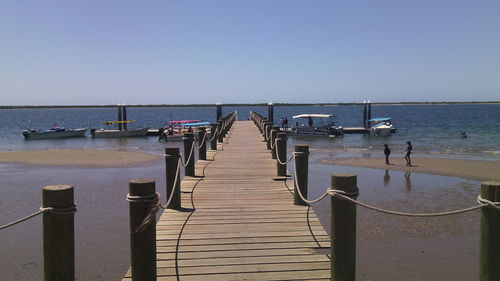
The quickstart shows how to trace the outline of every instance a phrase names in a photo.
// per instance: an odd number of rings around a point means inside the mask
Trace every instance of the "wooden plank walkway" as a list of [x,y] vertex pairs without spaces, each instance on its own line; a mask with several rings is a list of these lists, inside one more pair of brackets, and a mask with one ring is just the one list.
[[[207,158],[215,161],[197,161],[196,166],[196,177],[185,177],[181,185],[183,211],[168,210],[163,213],[157,225],[157,262],[158,280],[180,280],[184,281],[209,280],[330,280],[330,262],[327,256],[316,251],[318,247],[308,229],[306,218],[307,207],[293,205],[293,197],[287,190],[283,182],[271,180],[276,174],[276,160],[271,159],[271,155],[253,123],[249,121],[239,121],[234,123],[229,137],[221,147],[223,151],[208,151]],[[311,225],[316,237],[323,247],[329,247],[329,238],[312,210],[310,216]],[[183,233],[180,237],[176,264],[176,247],[181,229]],[[123,280],[130,281],[130,270]],[[189,209],[196,209],[192,214]],[[293,183],[289,181],[291,188]]]

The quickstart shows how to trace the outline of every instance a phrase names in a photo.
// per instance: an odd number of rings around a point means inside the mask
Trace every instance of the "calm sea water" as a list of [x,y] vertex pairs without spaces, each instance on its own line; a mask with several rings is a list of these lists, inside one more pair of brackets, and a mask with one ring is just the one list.
[[[372,106],[372,117],[391,117],[397,129],[396,133],[389,137],[376,137],[360,134],[346,135],[340,138],[292,138],[288,145],[292,146],[296,143],[306,143],[311,145],[311,149],[318,149],[327,152],[330,157],[362,157],[379,156],[384,143],[388,143],[394,151],[404,150],[406,141],[412,141],[415,153],[425,156],[462,158],[500,161],[500,104],[473,104],[471,105],[396,105]],[[103,121],[116,120],[116,108],[84,108],[80,109],[0,109],[0,139],[2,151],[57,148],[120,148],[129,147],[146,151],[159,149],[154,137],[123,140],[118,139],[108,140],[84,138],[53,140],[24,141],[21,132],[27,128],[46,129],[54,125],[64,126],[68,128],[87,127],[104,128]],[[163,108],[128,108],[128,118],[137,121],[131,126],[136,127],[148,126],[154,128],[164,126],[169,120],[197,119],[212,121],[216,119],[215,107],[176,108],[165,107]],[[360,127],[362,122],[362,105],[356,106],[274,106],[275,123],[278,123],[280,117],[287,116],[293,124],[291,116],[304,113],[322,113],[335,115],[336,124],[346,127]],[[240,119],[247,119],[250,111],[255,111],[267,116],[267,107],[223,107],[224,114],[237,109]],[[461,131],[467,132],[468,138],[460,138]]]
[[[130,265],[128,217],[128,204],[125,199],[129,180],[136,178],[154,178],[160,193],[165,186],[163,161],[159,160],[146,166],[113,168],[43,167],[4,164],[0,163],[0,225],[11,221],[37,210],[41,199],[41,187],[54,184],[74,185],[78,211],[75,217],[77,280],[120,280]],[[478,280],[478,213],[435,219],[400,219],[359,209],[358,270],[362,280],[405,280],[411,275],[413,280]],[[424,105],[372,106],[373,117],[392,117],[398,131],[390,137],[372,137],[364,135],[346,135],[341,138],[289,138],[289,150],[297,143],[310,144],[312,158],[372,157],[381,156],[383,144],[388,143],[394,151],[403,150],[408,139],[412,141],[416,155],[500,161],[500,105]],[[357,174],[361,194],[359,199],[384,208],[417,212],[449,210],[472,206],[479,191],[479,182],[450,177],[318,164],[311,160],[309,183],[311,198],[315,198],[329,185],[331,173],[347,172]],[[24,109],[0,110],[0,151],[42,149],[77,148],[117,149],[162,153],[165,146],[154,137],[119,139],[94,139],[89,137],[71,139],[24,141],[21,132],[27,128],[45,129],[55,124],[69,128],[84,127],[103,128],[103,121],[116,119],[116,110],[109,108],[84,108],[80,109]],[[0,252],[7,253],[0,258],[0,280],[43,280],[41,217],[37,217],[0,232]],[[162,127],[168,120],[195,119],[215,121],[215,108],[198,108],[128,108],[128,118],[138,121],[132,126]],[[347,127],[361,125],[363,106],[275,106],[275,122],[282,116],[290,117],[302,113],[334,113],[337,124]],[[267,107],[223,107],[223,114],[237,109],[240,119],[247,119],[251,110],[267,115]],[[313,207],[327,230],[329,227],[329,201],[325,199]],[[469,137],[465,139],[458,137],[461,131],[466,131]],[[180,146],[181,142],[167,144]]]

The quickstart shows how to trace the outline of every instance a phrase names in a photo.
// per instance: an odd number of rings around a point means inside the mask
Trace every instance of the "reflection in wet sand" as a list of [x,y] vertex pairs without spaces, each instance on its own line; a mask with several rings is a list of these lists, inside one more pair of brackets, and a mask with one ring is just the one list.
[[409,171],[407,171],[404,176],[405,178],[405,185],[408,191],[410,191],[412,187],[411,180],[411,172]]
[[389,183],[390,179],[389,170],[386,169],[385,171],[384,178],[384,186],[386,186],[387,187]]

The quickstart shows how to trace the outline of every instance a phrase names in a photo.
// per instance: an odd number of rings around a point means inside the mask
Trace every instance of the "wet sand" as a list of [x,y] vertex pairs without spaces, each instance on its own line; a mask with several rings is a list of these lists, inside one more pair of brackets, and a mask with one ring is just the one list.
[[90,167],[123,167],[151,162],[160,159],[161,155],[156,155],[138,152],[125,151],[105,150],[75,149],[68,149],[66,150],[44,150],[18,151],[0,152],[0,162],[9,163],[14,163],[32,165],[55,166]]
[[477,180],[480,181],[500,181],[500,162],[473,160],[452,159],[430,158],[412,158],[412,167],[405,167],[406,161],[402,158],[398,158],[390,159],[391,165],[385,165],[385,158],[350,158],[352,159],[332,160],[322,160],[321,162],[325,164],[330,164],[342,166],[352,166],[369,168],[404,171],[457,177]]

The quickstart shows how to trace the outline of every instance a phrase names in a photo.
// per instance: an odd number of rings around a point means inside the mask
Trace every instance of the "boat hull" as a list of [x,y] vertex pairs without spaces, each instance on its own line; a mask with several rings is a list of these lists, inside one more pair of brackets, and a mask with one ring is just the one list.
[[84,137],[87,130],[87,128],[82,128],[78,129],[70,130],[59,131],[37,132],[23,131],[23,136],[24,136],[26,140],[52,139],[61,138],[82,137]]
[[125,131],[115,130],[93,130],[91,131],[92,137],[97,138],[116,138],[137,137],[141,137],[145,136],[149,129],[149,127],[145,127],[145,128],[130,130]]

